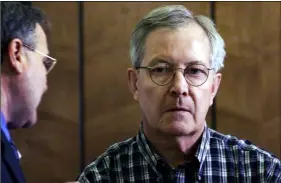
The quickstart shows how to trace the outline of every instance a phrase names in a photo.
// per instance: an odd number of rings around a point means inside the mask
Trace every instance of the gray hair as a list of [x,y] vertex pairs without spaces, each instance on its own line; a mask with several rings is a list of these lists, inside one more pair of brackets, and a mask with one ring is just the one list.
[[135,68],[140,66],[144,56],[145,44],[146,39],[149,33],[156,29],[161,28],[169,28],[174,29],[183,26],[192,21],[195,21],[198,25],[202,27],[206,33],[209,39],[211,46],[211,52],[210,59],[213,69],[217,72],[224,67],[224,59],[226,54],[224,46],[225,46],[224,40],[222,38],[215,28],[215,24],[209,18],[202,15],[194,16],[191,11],[187,10],[184,6],[178,5],[173,5],[171,6],[163,6],[153,10],[147,16],[143,17],[140,21],[136,26],[132,34],[132,38],[130,44],[130,56],[132,64]]

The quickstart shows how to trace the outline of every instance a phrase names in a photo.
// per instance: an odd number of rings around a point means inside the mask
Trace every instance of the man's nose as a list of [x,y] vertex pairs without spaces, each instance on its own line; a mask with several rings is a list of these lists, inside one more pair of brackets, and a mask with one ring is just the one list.
[[170,91],[173,96],[178,96],[176,97],[183,95],[183,96],[187,96],[188,94],[189,86],[183,73],[182,70],[177,70],[175,73],[170,90]]

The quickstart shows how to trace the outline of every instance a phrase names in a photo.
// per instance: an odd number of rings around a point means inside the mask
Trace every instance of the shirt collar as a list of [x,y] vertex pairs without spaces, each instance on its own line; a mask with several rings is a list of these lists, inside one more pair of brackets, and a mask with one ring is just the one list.
[[8,129],[7,126],[5,118],[3,113],[1,111],[1,129],[9,142],[12,143],[10,144],[14,146],[13,147],[18,158],[20,159],[22,156],[21,154],[17,149],[12,139]]
[[199,170],[199,174],[201,172],[203,165],[209,151],[210,147],[210,131],[205,122],[204,130],[202,135],[200,144],[195,154],[195,156],[198,160],[200,164]]
[[5,118],[3,113],[1,111],[1,129],[5,135],[8,141],[11,141],[11,137],[8,128],[7,130],[7,126]]
[[[155,166],[152,167],[156,167],[159,160],[161,160],[161,158],[152,148],[144,133],[143,129],[143,125],[141,122],[139,133],[136,138],[139,148],[144,157],[147,161],[149,163]],[[206,124],[205,124],[203,133],[201,139],[200,145],[199,145],[197,151],[196,149],[195,157],[198,161],[200,163],[199,170],[199,175],[201,171],[208,152],[209,152],[210,146],[210,133],[209,129]]]
[[157,162],[162,158],[152,150],[150,142],[147,139],[144,133],[143,128],[143,123],[141,123],[140,129],[138,134],[136,138],[138,146],[141,152],[145,158],[149,163],[153,163],[156,167]]

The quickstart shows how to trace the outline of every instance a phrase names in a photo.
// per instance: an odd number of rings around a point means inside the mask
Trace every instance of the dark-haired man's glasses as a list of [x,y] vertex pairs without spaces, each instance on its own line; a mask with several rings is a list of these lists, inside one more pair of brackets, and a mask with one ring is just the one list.
[[35,49],[25,44],[23,44],[23,46],[42,55],[45,57],[43,61],[43,63],[46,69],[47,73],[48,74],[54,67],[57,62],[58,61],[54,58],[47,55],[42,52]]

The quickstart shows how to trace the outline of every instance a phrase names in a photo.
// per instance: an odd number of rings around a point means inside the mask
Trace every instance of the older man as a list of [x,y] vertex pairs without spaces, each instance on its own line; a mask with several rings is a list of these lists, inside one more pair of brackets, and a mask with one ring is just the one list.
[[79,181],[84,183],[91,182],[177,182],[181,183],[192,182],[224,183],[229,182],[281,182],[281,163],[276,157],[246,141],[240,140],[232,136],[226,136],[208,128],[205,120],[207,112],[212,103],[219,87],[222,75],[219,71],[223,66],[225,53],[223,40],[216,30],[211,20],[203,16],[195,16],[182,6],[165,6],[153,10],[138,23],[133,33],[131,43],[131,58],[134,68],[128,69],[128,80],[134,99],[138,101],[142,112],[142,121],[139,134],[135,137],[113,145],[103,154],[87,167],[79,177]]
[[14,145],[8,129],[24,128],[33,126],[37,120],[37,108],[41,100],[43,94],[47,89],[47,74],[53,67],[56,62],[56,60],[48,55],[47,35],[49,24],[44,14],[38,9],[13,2],[1,2],[1,182],[5,183],[20,182],[18,183],[26,182],[19,163],[20,154]]

